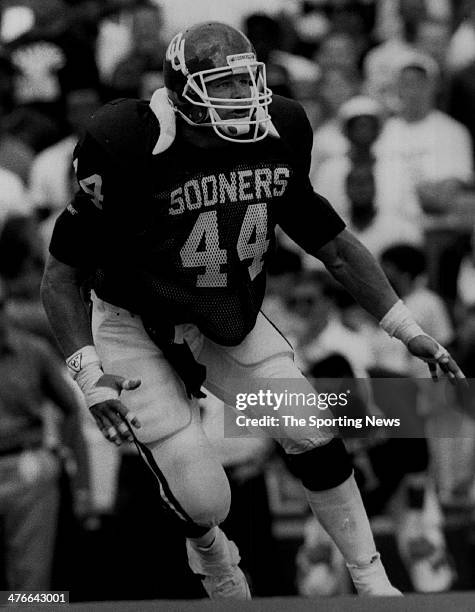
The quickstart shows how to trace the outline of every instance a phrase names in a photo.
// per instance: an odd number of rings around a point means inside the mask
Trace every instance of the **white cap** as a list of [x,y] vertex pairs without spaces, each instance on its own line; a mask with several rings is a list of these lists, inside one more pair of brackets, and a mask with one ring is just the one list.
[[436,61],[430,55],[414,50],[408,50],[400,54],[399,58],[395,58],[394,67],[397,75],[401,74],[401,71],[407,68],[413,67],[421,69],[426,73],[428,77],[434,78],[439,75],[439,68]]
[[35,24],[35,15],[32,9],[26,6],[15,6],[5,8],[2,18],[1,23],[0,38],[2,43],[7,43],[12,41],[33,28]]
[[343,104],[338,111],[338,116],[341,121],[345,122],[353,118],[361,116],[373,116],[380,119],[383,116],[384,110],[380,103],[374,99],[368,96],[355,96]]

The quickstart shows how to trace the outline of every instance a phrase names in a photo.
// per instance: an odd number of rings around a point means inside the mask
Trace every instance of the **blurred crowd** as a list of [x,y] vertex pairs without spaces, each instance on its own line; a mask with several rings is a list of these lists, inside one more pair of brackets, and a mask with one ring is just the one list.
[[[153,479],[132,447],[118,450],[101,437],[64,368],[38,297],[42,271],[55,219],[77,189],[72,164],[73,147],[88,117],[105,101],[124,96],[147,98],[163,84],[161,65],[170,34],[189,23],[211,18],[224,20],[244,30],[254,44],[259,59],[266,62],[268,82],[273,92],[300,100],[314,129],[311,178],[315,190],[327,197],[353,231],[381,263],[393,285],[426,331],[450,349],[469,378],[475,373],[475,112],[475,0],[205,0],[0,0],[0,589],[67,589],[75,599],[124,599],[202,597],[201,585],[187,568],[184,541],[171,532]],[[461,569],[474,552],[451,544],[448,534],[453,521],[470,531],[475,511],[475,423],[469,403],[445,387],[426,385],[428,371],[410,357],[402,345],[390,339],[321,268],[285,236],[279,235],[263,310],[292,341],[302,368],[314,379],[351,379],[363,413],[391,413],[391,399],[414,420],[414,437],[393,438],[383,429],[368,439],[347,439],[376,538],[389,535],[395,547],[386,564],[391,575],[393,558],[404,569],[399,587],[424,593],[475,587]],[[223,527],[231,539],[237,540],[255,595],[333,595],[351,591],[343,560],[319,525],[307,516],[303,496],[277,448],[266,438],[223,438],[223,407],[209,396],[202,404],[202,420],[223,461],[232,485],[233,507]]]

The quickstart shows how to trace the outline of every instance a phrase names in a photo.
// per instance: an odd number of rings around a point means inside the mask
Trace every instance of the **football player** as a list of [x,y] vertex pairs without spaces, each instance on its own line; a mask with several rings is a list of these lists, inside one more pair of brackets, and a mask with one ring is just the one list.
[[[265,288],[265,274],[277,224],[304,249],[321,260],[329,270],[381,324],[391,335],[401,339],[413,354],[429,362],[434,375],[438,366],[454,380],[464,376],[447,351],[420,329],[366,249],[348,231],[329,203],[313,191],[308,178],[313,131],[300,104],[271,94],[267,86],[265,67],[256,57],[251,43],[240,31],[221,23],[202,23],[176,35],[167,49],[163,75],[174,121],[164,121],[161,133],[158,118],[166,116],[163,105],[125,99],[109,103],[95,114],[76,149],[74,163],[81,189],[56,222],[42,288],[43,303],[67,362],[102,433],[117,444],[134,439],[142,455],[155,474],[166,506],[185,530],[190,568],[201,577],[210,598],[249,598],[249,588],[239,566],[239,552],[218,527],[229,511],[230,497],[226,476],[201,427],[197,402],[203,387],[231,406],[248,381],[295,379],[303,392],[314,393],[294,363],[292,348],[260,311]],[[399,594],[389,581],[379,557],[343,442],[323,430],[281,430],[277,434],[305,488],[311,509],[342,551],[358,593],[373,595]],[[92,287],[92,324],[81,291],[86,280]]]

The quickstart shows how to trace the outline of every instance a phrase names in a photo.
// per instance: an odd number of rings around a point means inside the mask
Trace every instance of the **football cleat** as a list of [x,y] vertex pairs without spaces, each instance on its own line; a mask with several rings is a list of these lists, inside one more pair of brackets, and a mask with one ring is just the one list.
[[240,558],[237,546],[233,542],[228,540],[222,530],[217,529],[216,537],[212,545],[208,548],[199,547],[187,539],[187,550],[189,565],[193,572],[201,577],[202,584],[210,599],[228,599],[247,600],[251,599],[250,590],[246,578],[238,565]]
[[402,596],[402,593],[391,584],[381,561],[379,553],[376,553],[369,563],[363,566],[347,565],[349,571],[355,587],[359,595],[368,596]]

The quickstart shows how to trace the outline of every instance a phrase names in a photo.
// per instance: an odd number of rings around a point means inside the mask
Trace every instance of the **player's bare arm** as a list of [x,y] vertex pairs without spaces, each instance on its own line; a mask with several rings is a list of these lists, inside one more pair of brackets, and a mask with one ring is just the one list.
[[79,269],[65,264],[50,255],[47,262],[41,289],[42,300],[48,317],[53,326],[53,330],[58,343],[64,355],[67,356],[73,353],[82,346],[93,343],[88,311],[87,306],[82,298],[81,289],[84,276]]
[[394,291],[384,273],[369,251],[364,247],[358,239],[345,229],[318,251],[317,256],[325,265],[334,278],[340,282],[365,310],[374,316],[389,334],[402,340],[413,355],[427,362],[433,379],[437,379],[437,366],[455,383],[457,379],[465,379],[463,373],[446,349],[420,329]]
[[[100,361],[94,349],[88,309],[83,299],[81,288],[85,277],[81,270],[63,263],[50,255],[46,266],[41,289],[42,301],[58,343],[67,361],[69,369],[76,375],[76,380],[84,393],[87,404],[99,428],[105,437],[118,445],[123,441],[130,441],[132,436],[124,421],[128,416],[128,409],[118,400],[122,390],[134,390],[140,385],[140,380],[128,380],[122,377],[102,372]],[[141,427],[138,419],[129,415],[130,421],[135,427]]]

